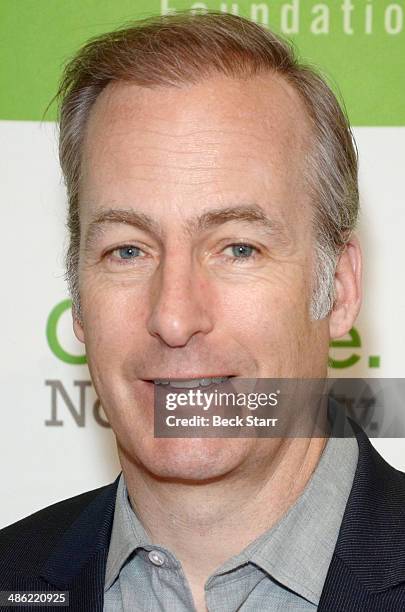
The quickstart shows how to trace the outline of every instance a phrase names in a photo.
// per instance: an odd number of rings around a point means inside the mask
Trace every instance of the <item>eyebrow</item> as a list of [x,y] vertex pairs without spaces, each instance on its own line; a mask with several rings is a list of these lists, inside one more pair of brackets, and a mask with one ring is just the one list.
[[[188,234],[200,233],[229,222],[235,221],[251,223],[261,226],[267,233],[272,235],[285,233],[285,226],[278,220],[270,219],[261,207],[256,204],[250,205],[241,205],[212,209],[186,221],[184,227]],[[85,248],[87,249],[104,233],[106,224],[126,224],[152,235],[162,241],[164,233],[159,224],[147,214],[131,209],[105,209],[98,214],[90,221],[85,238]]]
[[126,224],[145,232],[161,237],[162,232],[159,226],[150,216],[132,209],[105,209],[95,216],[89,223],[86,233],[84,246],[87,251],[105,231],[105,225],[112,224]]
[[188,222],[188,226],[189,231],[202,232],[222,224],[233,221],[253,223],[261,226],[267,231],[274,233],[281,229],[281,225],[278,221],[270,219],[260,206],[255,204],[251,205],[242,205],[217,209],[213,209],[204,213],[199,217],[192,219]]

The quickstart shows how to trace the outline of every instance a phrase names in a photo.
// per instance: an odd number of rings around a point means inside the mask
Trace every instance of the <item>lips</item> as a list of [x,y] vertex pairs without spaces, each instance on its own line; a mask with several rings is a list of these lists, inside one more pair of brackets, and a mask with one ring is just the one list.
[[169,386],[176,389],[180,388],[189,389],[201,387],[206,387],[212,384],[219,384],[224,382],[228,380],[231,376],[216,376],[212,377],[205,377],[195,378],[181,379],[159,378],[151,380],[155,385]]

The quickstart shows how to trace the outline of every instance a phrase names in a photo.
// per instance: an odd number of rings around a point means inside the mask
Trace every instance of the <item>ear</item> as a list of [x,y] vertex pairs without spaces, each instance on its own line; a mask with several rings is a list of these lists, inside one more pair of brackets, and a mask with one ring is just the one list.
[[83,343],[85,342],[83,325],[80,317],[75,307],[73,306],[72,306],[73,328],[74,333],[76,337],[79,341]]
[[360,309],[362,296],[362,259],[360,246],[357,237],[353,236],[348,242],[339,258],[335,273],[335,302],[329,318],[329,330],[331,339],[339,338],[349,332],[352,327]]

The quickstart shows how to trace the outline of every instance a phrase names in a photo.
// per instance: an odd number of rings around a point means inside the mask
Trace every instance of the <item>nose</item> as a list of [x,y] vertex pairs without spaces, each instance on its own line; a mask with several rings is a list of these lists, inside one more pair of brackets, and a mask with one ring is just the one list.
[[184,347],[194,335],[199,333],[208,334],[213,328],[213,313],[209,306],[210,302],[210,292],[207,281],[204,277],[202,271],[196,271],[191,262],[181,261],[177,257],[176,261],[166,262],[156,274],[151,291],[151,309],[147,324],[147,328],[150,334],[161,339],[165,344],[171,347]]

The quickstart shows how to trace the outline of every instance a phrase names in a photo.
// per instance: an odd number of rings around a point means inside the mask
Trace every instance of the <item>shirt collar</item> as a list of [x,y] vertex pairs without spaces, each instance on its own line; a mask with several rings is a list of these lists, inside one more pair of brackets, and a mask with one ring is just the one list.
[[274,579],[314,604],[318,605],[329,566],[333,555],[343,516],[352,485],[357,464],[359,451],[355,436],[346,438],[329,438],[318,464],[303,492],[296,502],[271,529],[260,536],[239,554],[228,561],[221,568],[222,574],[244,563],[250,562],[260,567]]
[[[326,576],[334,550],[347,501],[351,489],[358,458],[358,444],[354,437],[347,438],[330,438],[327,443],[316,468],[300,497],[277,524],[254,541],[239,554],[231,558],[216,571],[215,575],[223,574],[245,563],[253,563],[269,574],[274,579],[311,602],[318,605]],[[151,542],[146,532],[131,506],[123,474],[121,473],[117,493],[112,531],[107,561],[105,580],[105,592],[113,584],[126,560],[139,547],[151,547]]]
[[118,485],[110,544],[108,554],[106,568],[104,591],[107,591],[114,582],[118,576],[122,566],[131,554],[138,548],[144,546],[148,546],[150,542],[149,538],[143,526],[132,509],[129,498],[128,493],[123,474],[121,472]]

